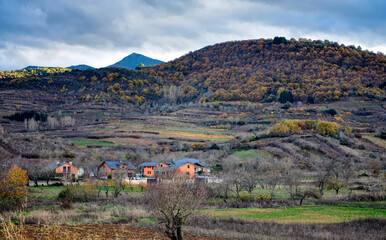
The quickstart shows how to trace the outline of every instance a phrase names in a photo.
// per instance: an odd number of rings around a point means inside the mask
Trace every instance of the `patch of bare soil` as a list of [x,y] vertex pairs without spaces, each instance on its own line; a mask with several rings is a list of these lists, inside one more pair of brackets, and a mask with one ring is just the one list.
[[[162,233],[150,230],[124,225],[114,225],[94,224],[92,225],[83,225],[69,226],[65,225],[57,226],[43,226],[25,225],[23,228],[23,232],[27,239],[72,239],[123,239],[138,240],[142,239],[163,240],[169,239],[162,234]],[[221,238],[217,238],[187,234],[183,237],[188,240],[221,240]]]

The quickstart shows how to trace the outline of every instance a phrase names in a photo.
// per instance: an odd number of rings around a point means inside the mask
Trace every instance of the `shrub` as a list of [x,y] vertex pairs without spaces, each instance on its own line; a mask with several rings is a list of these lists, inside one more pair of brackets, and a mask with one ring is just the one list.
[[291,91],[283,91],[280,93],[279,102],[282,103],[287,103],[287,102],[291,103],[295,100],[294,99],[293,95]]
[[270,194],[264,194],[260,195],[257,195],[255,198],[255,199],[260,201],[269,200],[272,198]]
[[334,122],[322,121],[318,121],[317,128],[316,128],[319,134],[324,135],[326,135],[331,136],[336,134],[340,126],[340,125]]
[[271,128],[270,133],[274,135],[284,136],[289,134],[296,133],[301,133],[301,124],[300,120],[284,120],[281,122],[276,124]]
[[191,147],[193,150],[203,150],[205,147],[205,143],[193,143]]
[[288,103],[286,103],[280,108],[285,109],[289,109],[292,105],[291,104],[287,102]]
[[249,140],[250,141],[255,141],[256,139],[256,135],[252,134]]
[[350,126],[346,126],[344,130],[344,131],[346,134],[351,133],[352,133],[352,128]]
[[316,120],[306,120],[304,121],[305,129],[311,130],[315,130],[317,127],[317,125],[318,121]]
[[329,114],[332,116],[334,116],[338,113],[337,112],[335,109],[327,109],[329,110],[325,110],[324,113]]
[[65,189],[60,192],[58,196],[58,200],[62,201],[63,202],[67,201],[68,202],[72,202],[74,199],[74,194],[71,188],[70,187],[66,187]]
[[253,196],[250,194],[246,193],[242,193],[236,198],[239,200],[243,202],[245,202],[253,200]]

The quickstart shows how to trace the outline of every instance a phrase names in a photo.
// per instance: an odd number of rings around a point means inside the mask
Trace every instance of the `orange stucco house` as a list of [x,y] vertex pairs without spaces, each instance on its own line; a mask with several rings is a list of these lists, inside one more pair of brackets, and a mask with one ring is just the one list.
[[74,180],[78,179],[78,168],[72,165],[72,162],[64,163],[66,162],[57,162],[55,166],[54,165],[56,175],[66,179],[67,180],[74,179]]
[[146,162],[139,165],[140,169],[141,167],[141,172],[143,176],[150,177],[155,177],[155,171],[157,167],[157,169],[164,168],[168,167],[168,165],[163,163],[157,162]]
[[166,177],[170,177],[173,175],[178,175],[182,177],[190,178],[194,178],[194,165],[190,163],[179,163],[175,164],[175,163],[168,166],[170,167],[159,169],[157,167],[156,171],[161,171],[161,174]]
[[113,175],[111,176],[113,177],[120,172],[124,174],[123,177],[134,177],[136,168],[131,162],[125,161],[104,161],[98,168],[98,172],[100,177],[108,177],[109,174]]

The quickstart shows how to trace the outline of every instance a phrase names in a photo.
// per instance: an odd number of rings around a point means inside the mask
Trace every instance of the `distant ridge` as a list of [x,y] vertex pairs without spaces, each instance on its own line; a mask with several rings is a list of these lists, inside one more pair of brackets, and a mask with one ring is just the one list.
[[84,70],[95,69],[95,68],[88,65],[82,64],[78,65],[73,65],[65,68],[67,68],[73,70]]
[[28,66],[22,69],[22,70],[26,69],[25,70],[31,69],[42,68],[46,68],[43,66]]
[[135,69],[139,64],[143,64],[146,66],[151,66],[156,65],[164,63],[163,62],[159,60],[153,59],[137,53],[132,53],[116,63],[112,65],[108,66],[109,67],[114,67],[130,69]]

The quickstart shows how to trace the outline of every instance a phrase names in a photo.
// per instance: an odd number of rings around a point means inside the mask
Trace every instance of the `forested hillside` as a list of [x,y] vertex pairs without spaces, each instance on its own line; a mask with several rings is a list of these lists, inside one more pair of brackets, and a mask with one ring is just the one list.
[[210,100],[230,100],[267,101],[278,100],[282,94],[282,101],[298,101],[309,102],[329,100],[337,100],[343,97],[352,96],[360,96],[382,99],[385,95],[386,67],[386,56],[382,54],[376,54],[368,51],[364,51],[359,47],[341,45],[331,41],[289,40],[278,37],[274,39],[267,39],[227,42],[209,46],[197,51],[191,52],[179,59],[150,68],[145,70],[157,78],[163,79],[167,84],[181,86],[182,90],[187,88],[191,94],[197,97],[206,92],[213,93],[208,95]]
[[209,46],[197,51],[191,52],[180,58],[170,62],[151,67],[145,67],[140,70],[130,70],[118,68],[89,69],[80,71],[63,68],[35,68],[6,72],[0,72],[0,88],[23,89],[35,89],[57,94],[72,95],[82,101],[94,101],[98,102],[119,101],[141,104],[163,99],[168,102],[178,103],[196,101],[240,101],[263,102],[279,101],[283,103],[299,101],[306,103],[314,103],[328,101],[334,101],[351,96],[383,100],[385,96],[386,76],[386,56],[362,50],[358,47],[340,45],[331,41],[288,40],[276,36],[275,40],[267,39],[227,42]]
[[148,74],[137,71],[115,68],[90,69],[86,70],[72,70],[65,68],[39,68],[37,69],[32,69],[4,72],[0,72],[0,88],[5,89],[31,89],[42,90],[49,93],[73,98],[82,101],[104,102],[115,101],[126,102],[142,104],[150,100],[155,100],[159,99],[162,93],[162,87],[154,77],[150,77]]

